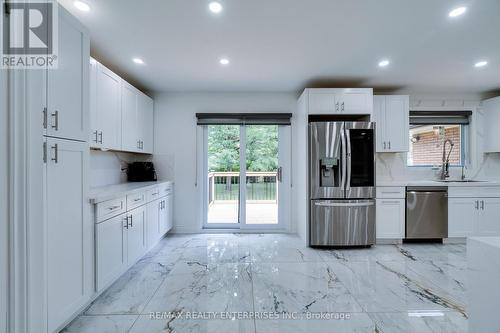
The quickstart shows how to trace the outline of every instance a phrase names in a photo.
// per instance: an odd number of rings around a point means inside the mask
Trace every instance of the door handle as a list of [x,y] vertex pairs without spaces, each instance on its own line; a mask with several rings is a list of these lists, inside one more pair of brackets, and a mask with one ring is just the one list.
[[44,107],[43,110],[43,128],[46,129],[47,127],[47,107]]
[[345,130],[346,134],[347,158],[346,175],[346,184],[345,189],[348,190],[350,189],[351,175],[352,160],[351,159],[351,151],[350,134],[350,130]]
[[357,202],[353,203],[337,202],[315,202],[315,206],[326,207],[361,207],[372,206],[375,204],[372,200],[368,202]]
[[53,144],[55,145],[50,148],[54,150],[54,157],[53,157],[50,159],[56,163],[58,163],[58,144],[56,143],[57,144]]
[[277,174],[277,180],[278,182],[282,182],[282,167],[278,167]]
[[50,115],[54,118],[54,124],[50,126],[57,131],[58,131],[59,126],[58,125],[58,117],[59,113],[58,110],[54,110],[56,111]]
[[344,130],[342,129],[340,132],[341,139],[342,153],[342,162],[341,160],[342,166],[341,185],[342,192],[345,188],[346,174],[346,142]]

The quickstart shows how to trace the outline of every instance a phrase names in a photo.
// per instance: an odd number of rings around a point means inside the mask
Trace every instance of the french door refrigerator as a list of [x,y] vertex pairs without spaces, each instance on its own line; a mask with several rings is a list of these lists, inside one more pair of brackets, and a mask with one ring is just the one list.
[[309,123],[309,197],[310,201],[309,224],[309,246],[367,246],[375,243],[375,146],[375,123],[364,122],[323,121]]

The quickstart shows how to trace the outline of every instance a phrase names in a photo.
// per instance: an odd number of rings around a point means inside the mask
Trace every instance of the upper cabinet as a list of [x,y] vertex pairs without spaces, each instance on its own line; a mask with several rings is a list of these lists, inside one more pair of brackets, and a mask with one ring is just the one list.
[[58,31],[58,68],[47,70],[46,102],[44,110],[44,134],[52,137],[83,141],[88,141],[88,107],[89,81],[87,68],[89,61],[89,38],[85,28],[72,16],[64,10],[59,10]]
[[373,105],[374,105],[373,118],[376,123],[376,129],[377,135],[376,137],[377,145],[376,152],[407,152],[409,149],[409,96],[405,95],[392,95],[390,96],[374,96]]
[[307,95],[308,114],[318,115],[325,114],[360,114],[371,115],[373,108],[373,89],[369,88],[343,88],[341,89],[335,88],[322,89],[306,89],[303,93]]
[[90,112],[91,126],[90,137],[91,147],[95,148],[151,154],[153,150],[153,100],[104,66],[91,58],[90,65]]
[[482,102],[484,112],[485,147],[484,148],[485,152],[500,152],[500,132],[498,129],[498,125],[500,122],[500,97],[494,97],[496,98],[489,99]]
[[91,101],[91,135],[90,139],[91,147],[97,148],[117,150],[121,150],[121,110],[120,89],[121,81],[120,77],[92,58],[90,63]]

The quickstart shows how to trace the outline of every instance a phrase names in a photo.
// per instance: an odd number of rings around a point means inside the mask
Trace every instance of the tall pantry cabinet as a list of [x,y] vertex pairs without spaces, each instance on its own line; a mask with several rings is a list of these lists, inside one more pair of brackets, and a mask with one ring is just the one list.
[[44,236],[44,256],[45,269],[44,276],[46,295],[45,305],[46,311],[46,328],[42,331],[55,332],[62,328],[91,298],[93,287],[92,271],[93,259],[92,245],[93,225],[88,215],[88,185],[87,176],[89,152],[88,136],[89,128],[89,34],[79,22],[59,5],[58,12],[58,68],[45,70],[43,110],[43,146]]

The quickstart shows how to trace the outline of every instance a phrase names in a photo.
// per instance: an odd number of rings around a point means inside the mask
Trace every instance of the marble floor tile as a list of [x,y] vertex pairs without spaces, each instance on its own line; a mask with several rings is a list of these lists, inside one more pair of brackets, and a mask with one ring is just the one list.
[[152,318],[148,315],[141,315],[130,331],[130,333],[212,333],[221,333],[225,332],[244,333],[254,333],[255,329],[254,320],[216,320],[173,318]]
[[392,245],[378,245],[368,248],[342,249],[329,250],[325,249],[319,249],[317,250],[322,259],[327,262],[331,261],[352,262],[361,262],[381,260],[384,261],[404,261],[405,257],[400,252],[396,246]]
[[346,288],[338,279],[326,263],[304,262],[306,263],[266,263],[252,264],[254,302],[256,311],[283,313],[330,312],[359,312],[363,310]]
[[466,260],[465,253],[462,253],[459,249],[461,248],[454,245],[440,244],[429,244],[425,243],[421,244],[417,243],[407,243],[396,246],[399,252],[407,258],[411,260],[427,260],[446,261],[451,260],[453,261]]
[[211,269],[203,269],[196,270],[197,274],[176,274],[168,275],[161,285],[142,313],[147,314],[158,311],[168,312],[183,311],[213,311],[217,312],[238,311],[253,311],[252,284],[252,276],[250,264],[232,263],[214,265]]
[[370,261],[368,262],[328,262],[331,268],[338,278],[347,288],[366,312],[403,312],[411,310],[428,310],[457,311],[465,314],[465,307],[457,301],[448,293],[440,289],[430,281],[410,270],[405,262],[393,261]]
[[284,319],[278,320],[256,320],[255,324],[257,333],[301,333],[324,332],[349,332],[364,333],[383,332],[378,329],[376,323],[365,313],[352,313],[350,314],[342,314],[344,319],[307,319],[305,318],[293,320],[288,320]]
[[468,326],[467,321],[460,313],[454,312],[447,312],[431,311],[426,313],[425,311],[414,311],[416,312],[386,313],[370,313],[369,315],[376,324],[380,331],[386,333],[399,333],[403,332],[408,333],[420,333],[424,332],[435,333],[457,333],[468,332]]
[[145,305],[166,277],[170,268],[164,265],[157,263],[139,263],[132,267],[99,297],[98,297],[86,311],[85,314],[93,315],[97,314],[101,315],[106,314],[140,314]]
[[138,315],[110,315],[108,316],[80,316],[70,323],[66,328],[61,331],[61,333],[127,333],[138,317]]

